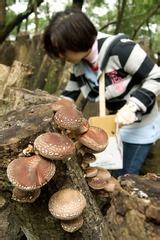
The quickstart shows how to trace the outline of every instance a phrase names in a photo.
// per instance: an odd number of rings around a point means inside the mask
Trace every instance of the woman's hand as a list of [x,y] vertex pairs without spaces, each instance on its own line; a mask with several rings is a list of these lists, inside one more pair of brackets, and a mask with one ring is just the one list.
[[116,115],[115,121],[117,122],[119,126],[128,125],[133,123],[138,120],[138,118],[136,114],[137,111],[140,110],[138,106],[132,101],[131,101],[126,104],[119,110],[118,111]]

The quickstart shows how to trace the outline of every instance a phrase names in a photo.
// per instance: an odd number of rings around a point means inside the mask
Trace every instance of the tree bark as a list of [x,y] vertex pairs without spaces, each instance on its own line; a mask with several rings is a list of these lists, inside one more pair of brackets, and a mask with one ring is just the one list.
[[[106,239],[104,229],[104,223],[102,214],[84,178],[82,171],[77,162],[77,156],[74,156],[69,162],[60,162],[56,163],[57,170],[54,178],[50,181],[46,187],[43,187],[41,195],[35,203],[31,204],[21,204],[13,202],[10,208],[11,216],[10,223],[15,222],[20,226],[27,237],[28,240],[41,239],[76,239],[83,239],[92,240],[95,236],[97,240]],[[1,134],[0,144],[1,160],[0,170],[1,182],[0,189],[11,191],[11,186],[8,182],[5,169],[10,161],[18,156],[29,143],[33,144],[33,142],[36,136],[43,132],[51,130],[50,122],[52,115],[52,111],[49,103],[44,105],[34,106],[33,107],[22,111],[9,114],[5,117],[2,117]],[[55,220],[48,212],[48,200],[52,194],[63,186],[70,186],[81,190],[85,196],[87,202],[87,206],[84,215],[84,224],[81,230],[72,234],[67,233],[60,230],[59,221]],[[13,225],[10,225],[9,230],[13,229]],[[10,231],[10,235],[14,234]]]
[[125,8],[127,3],[127,0],[120,1],[120,0],[118,2],[117,19],[115,33],[116,35],[119,31],[120,32],[122,22],[124,13],[125,12]]
[[6,15],[6,0],[1,0],[0,3],[0,28],[4,26],[5,25]]
[[[81,161],[80,156],[76,155],[68,161],[56,161],[56,174],[50,182],[42,188],[40,197],[33,204],[23,204],[11,200],[11,195],[12,187],[7,178],[6,174],[6,170],[8,163],[18,156],[29,143],[33,144],[35,138],[43,132],[55,131],[50,124],[52,116],[51,104],[40,104],[42,105],[32,106],[21,111],[16,111],[8,114],[0,118],[1,125],[0,126],[1,131],[0,140],[0,195],[5,199],[6,203],[0,202],[3,215],[5,210],[8,216],[7,240],[18,240],[21,228],[28,240],[91,240],[95,239],[98,240],[151,240],[155,240],[159,239],[160,233],[159,227],[160,221],[159,215],[160,207],[160,201],[159,197],[160,191],[160,178],[154,174],[149,174],[145,176],[140,176],[132,175],[121,177],[120,182],[122,188],[112,193],[107,193],[96,191],[92,191],[88,186],[79,163]],[[80,230],[73,233],[68,233],[63,231],[60,226],[60,222],[51,215],[48,210],[48,201],[52,194],[64,187],[70,187],[78,189],[83,193],[87,201],[87,206],[83,214],[84,220],[84,224]]]
[[160,227],[159,229],[160,219],[159,215],[160,209],[160,200],[159,196],[160,192],[160,177],[154,174],[148,174],[144,176],[130,175],[121,177],[120,181],[123,191],[118,192],[112,197],[111,202],[111,207],[107,210],[106,219],[109,229],[112,233],[112,239],[127,240],[160,240]]
[[31,71],[28,65],[25,65],[20,62],[15,60],[11,68],[3,88],[1,91],[0,96],[1,99],[5,98],[6,95],[8,95],[9,89],[11,87],[23,87],[24,81],[24,77],[31,73]]

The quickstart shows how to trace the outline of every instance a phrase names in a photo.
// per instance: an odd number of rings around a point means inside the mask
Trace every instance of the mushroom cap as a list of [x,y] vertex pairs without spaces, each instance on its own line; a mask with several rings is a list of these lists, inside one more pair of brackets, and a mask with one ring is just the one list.
[[79,217],[71,220],[65,220],[61,221],[61,225],[64,230],[68,232],[74,232],[78,230],[82,227],[84,220],[83,222],[83,218],[81,214]]
[[96,190],[103,189],[106,184],[106,181],[96,176],[97,177],[89,178],[88,177],[88,181],[87,179],[88,184],[91,188]]
[[52,160],[62,160],[70,158],[75,152],[75,146],[71,139],[68,137],[64,135],[58,133],[54,133],[48,132],[50,133],[45,133],[40,135],[35,139],[34,144],[35,150],[39,152],[38,153],[44,157],[45,157]]
[[102,179],[105,180],[105,181],[110,179],[111,178],[111,174],[110,173],[107,169],[100,167],[96,167],[97,169],[97,177]]
[[89,127],[89,123],[87,119],[83,117],[82,120],[80,127],[76,130],[76,134],[79,135],[77,134],[82,134],[88,131]]
[[117,189],[119,189],[120,185],[118,181],[119,180],[117,180],[113,177],[109,178],[106,182],[106,185],[104,186],[104,190],[108,192],[113,192]]
[[36,189],[32,191],[28,191],[22,190],[16,187],[15,186],[12,192],[12,199],[19,202],[27,203],[31,203],[35,201],[39,196],[41,191],[41,189]]
[[79,138],[79,142],[88,148],[94,151],[95,152],[99,152],[103,151],[106,147],[108,143],[108,136],[106,132],[102,129],[94,126],[91,126],[86,133],[82,134]]
[[55,172],[55,165],[53,162],[49,161],[38,155],[34,155],[30,157],[21,157],[10,162],[7,168],[7,175],[10,182],[16,187],[23,190],[33,190],[41,187],[50,181],[50,179],[54,176]]
[[62,108],[57,111],[54,116],[54,120],[56,124],[57,124],[59,128],[64,129],[71,130],[75,131],[73,130],[79,129],[82,124],[83,116],[82,112],[81,112],[75,108],[71,107],[65,107],[67,108]]
[[89,167],[85,169],[85,177],[90,178],[91,177],[95,177],[97,175],[98,171],[96,167]]
[[63,220],[70,220],[76,218],[81,214],[83,210],[86,206],[86,200],[82,193],[77,190],[69,188],[65,188],[67,189],[63,189],[57,192],[52,195],[49,201],[49,210],[54,217]]
[[58,100],[54,102],[51,106],[52,110],[55,112],[64,107],[71,107],[76,108],[76,106],[73,101],[65,98],[59,98]]

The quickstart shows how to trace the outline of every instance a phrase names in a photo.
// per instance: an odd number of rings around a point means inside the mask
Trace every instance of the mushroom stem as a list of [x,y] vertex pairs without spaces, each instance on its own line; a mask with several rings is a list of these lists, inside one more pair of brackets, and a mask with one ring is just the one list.
[[79,217],[71,220],[65,220],[61,221],[61,225],[63,229],[64,230],[71,233],[76,231],[80,229],[82,227],[83,223],[83,218],[81,214]]
[[14,189],[13,187],[12,195],[12,199],[19,202],[26,203],[31,203],[35,201],[39,196],[41,191],[40,189],[32,190],[33,191],[28,191],[22,190],[16,187]]

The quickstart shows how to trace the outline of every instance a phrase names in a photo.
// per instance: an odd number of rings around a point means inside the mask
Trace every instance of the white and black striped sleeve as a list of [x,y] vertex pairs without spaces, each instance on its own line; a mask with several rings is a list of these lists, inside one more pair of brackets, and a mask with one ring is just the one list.
[[72,73],[71,72],[70,79],[67,84],[64,90],[61,95],[65,97],[73,99],[75,101],[76,101],[80,93],[80,88],[78,84],[78,80],[76,76]]
[[124,43],[122,39],[114,48],[114,50],[118,56],[123,69],[132,76],[131,80],[130,85],[137,85],[137,84],[141,85],[141,88],[139,88],[131,94],[132,100],[133,100],[137,103],[144,113],[145,112],[149,112],[152,108],[153,107],[155,102],[156,96],[160,94],[160,68],[153,62],[142,48],[137,44],[130,40],[129,40],[125,42]]

